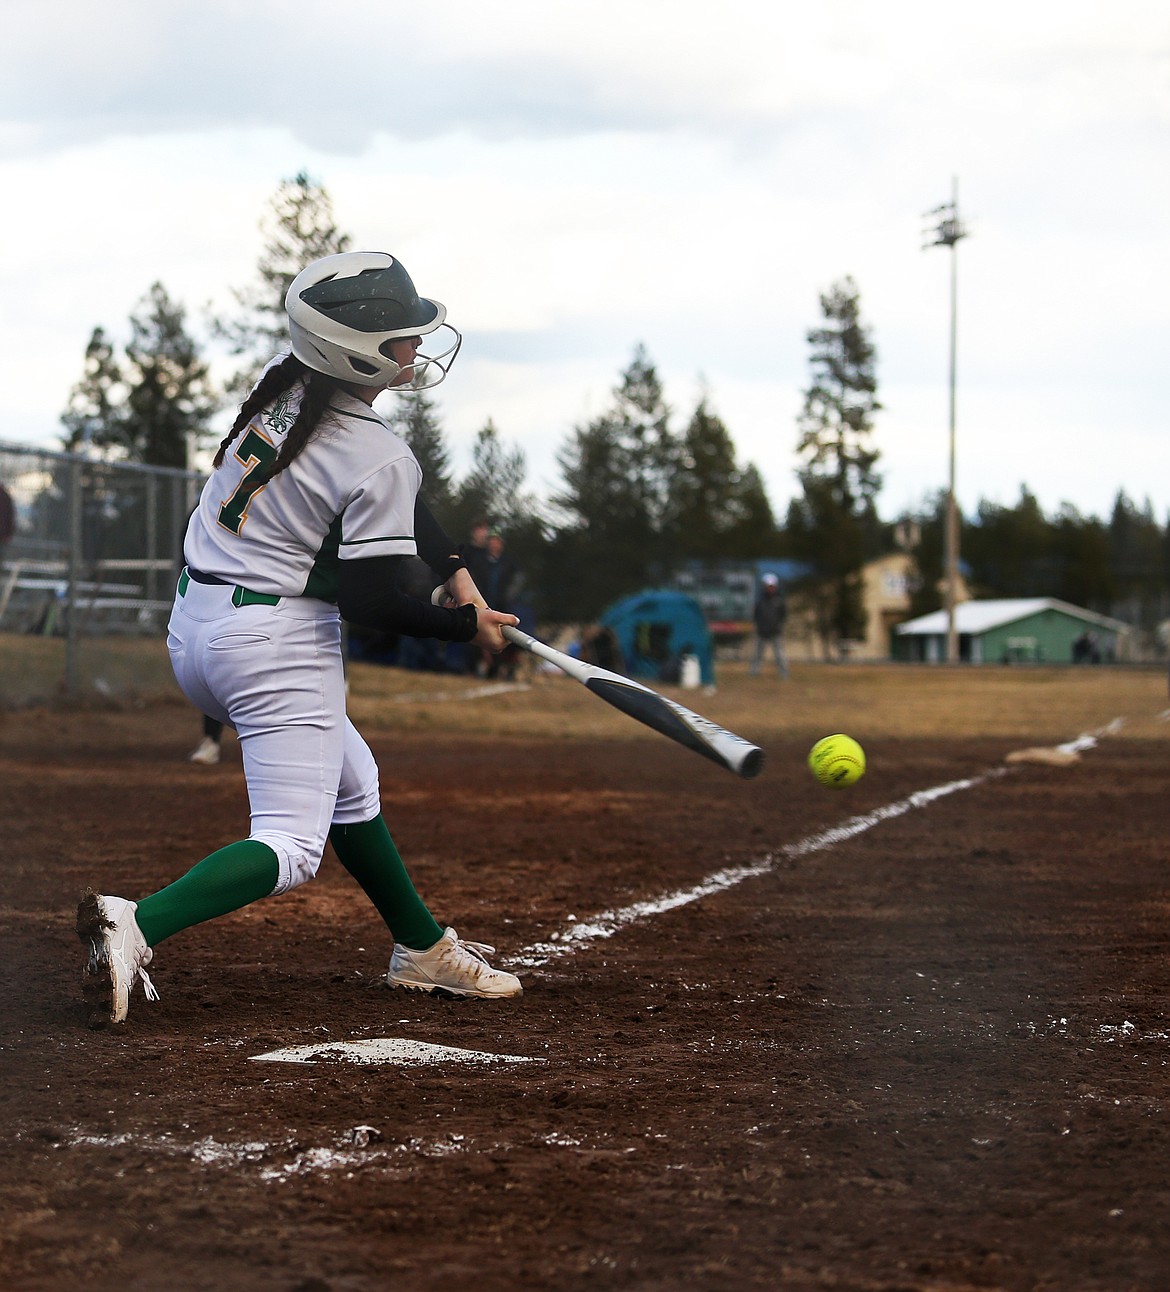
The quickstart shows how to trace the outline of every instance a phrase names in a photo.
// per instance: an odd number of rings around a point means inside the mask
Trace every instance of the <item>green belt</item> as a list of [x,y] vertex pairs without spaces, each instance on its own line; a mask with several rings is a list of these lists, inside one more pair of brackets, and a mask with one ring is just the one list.
[[[234,606],[238,608],[250,605],[257,605],[276,606],[282,599],[277,595],[259,593],[238,585],[231,585],[222,580],[215,579],[214,583],[233,587],[231,600]],[[188,569],[184,568],[178,583],[178,594],[184,597],[192,579]]]

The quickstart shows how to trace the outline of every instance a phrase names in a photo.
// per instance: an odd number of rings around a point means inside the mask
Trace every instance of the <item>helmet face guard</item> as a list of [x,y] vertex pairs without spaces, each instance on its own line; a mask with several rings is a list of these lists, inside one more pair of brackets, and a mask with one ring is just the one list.
[[[445,380],[461,348],[462,336],[452,325],[445,322],[438,327],[427,343],[429,354],[420,349],[411,367],[412,375],[410,382],[391,385],[390,389],[400,391],[415,391],[433,388]],[[391,360],[392,367],[399,366]],[[447,348],[438,349],[439,345]]]
[[[388,253],[354,252],[326,257],[309,265],[292,281],[285,300],[294,355],[310,368],[351,384],[403,390],[428,389],[444,380],[461,346],[460,333],[445,321],[445,307],[438,302],[419,297],[405,268]],[[442,348],[428,354],[420,351],[412,365],[400,366],[391,355],[394,340],[427,335],[442,329],[447,335],[436,338]],[[394,385],[404,372],[411,372],[410,380]]]

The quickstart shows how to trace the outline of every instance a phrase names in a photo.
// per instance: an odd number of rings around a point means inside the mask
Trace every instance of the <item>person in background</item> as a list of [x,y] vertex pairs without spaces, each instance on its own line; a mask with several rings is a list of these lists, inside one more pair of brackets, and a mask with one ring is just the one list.
[[[488,519],[480,517],[471,524],[469,538],[458,548],[458,553],[464,563],[473,582],[482,590],[489,571],[489,539],[490,529]],[[472,674],[478,674],[483,666],[484,653],[475,649],[466,651],[465,672]]]
[[202,740],[189,756],[189,761],[195,764],[208,766],[218,764],[221,759],[222,736],[224,728],[223,723],[205,714],[202,720]]
[[786,600],[776,575],[768,573],[763,576],[760,590],[755,603],[753,614],[756,635],[755,650],[750,672],[754,676],[758,676],[765,651],[771,650],[780,679],[785,679],[790,675],[782,640],[787,614]]
[[[503,613],[517,614],[515,601],[522,586],[521,573],[514,560],[506,554],[504,538],[499,530],[492,530],[488,536],[486,565],[483,574],[483,583],[476,583],[489,605]],[[481,652],[484,676],[491,678],[502,677],[513,680],[521,649],[509,643],[503,651],[493,655],[485,651]]]
[[489,552],[489,542],[490,528],[487,518],[478,518],[473,522],[468,539],[458,550],[473,580],[479,585],[486,572]]

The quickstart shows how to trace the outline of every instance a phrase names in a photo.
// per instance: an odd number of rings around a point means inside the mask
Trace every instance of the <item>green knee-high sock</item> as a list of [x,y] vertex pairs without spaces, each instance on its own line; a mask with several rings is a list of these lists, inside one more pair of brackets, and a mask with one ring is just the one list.
[[370,821],[354,825],[333,825],[329,838],[340,861],[368,895],[397,942],[416,950],[424,950],[434,945],[443,935],[443,931],[417,892],[381,814]]
[[227,846],[205,858],[174,883],[137,903],[136,919],[148,944],[152,946],[183,929],[233,911],[271,894],[279,879],[279,865],[275,852],[265,844],[245,839]]

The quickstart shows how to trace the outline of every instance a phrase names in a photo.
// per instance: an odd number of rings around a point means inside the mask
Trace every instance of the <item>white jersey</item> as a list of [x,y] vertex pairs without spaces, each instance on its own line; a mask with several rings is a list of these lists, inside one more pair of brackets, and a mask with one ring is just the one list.
[[231,444],[223,461],[206,483],[185,535],[184,558],[189,567],[256,592],[284,597],[307,595],[335,602],[338,560],[391,555],[417,555],[413,510],[423,474],[410,448],[388,423],[359,399],[339,389],[309,440],[291,464],[266,484],[255,484],[259,473],[273,461],[295,417],[303,387],[298,383],[255,416]]

